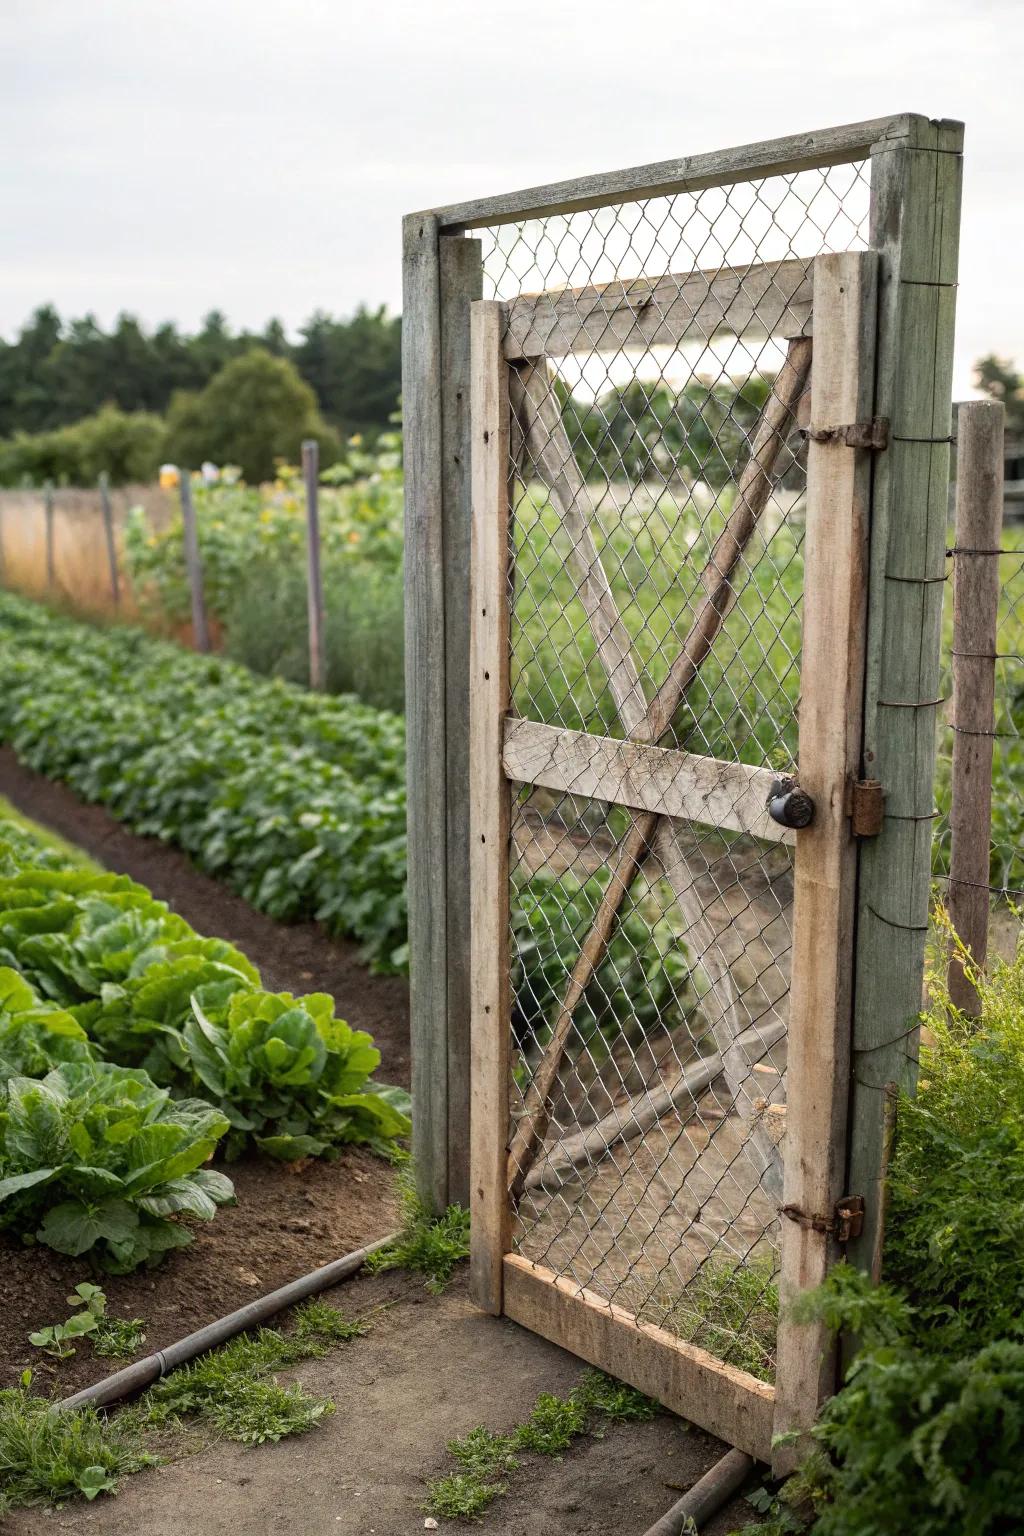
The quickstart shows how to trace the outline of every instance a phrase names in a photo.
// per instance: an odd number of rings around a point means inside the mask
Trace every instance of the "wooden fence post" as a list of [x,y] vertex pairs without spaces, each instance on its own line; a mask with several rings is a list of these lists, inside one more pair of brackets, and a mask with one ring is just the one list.
[[116,610],[120,604],[120,587],[112,508],[110,497],[108,475],[104,470],[99,477],[99,486],[113,605]]
[[307,521],[307,586],[309,665],[309,687],[316,691],[323,691],[326,680],[324,613],[322,578],[318,497],[319,475],[319,445],[316,439],[307,439],[302,442],[302,465],[305,490]]
[[[951,854],[948,906],[952,925],[979,970],[986,964],[988,936],[995,675],[1000,578],[998,552],[1002,538],[1004,406],[992,400],[960,403],[957,413],[957,453],[952,670],[953,678],[953,743],[951,809]],[[950,996],[955,1006],[973,1017],[978,1011],[979,999],[958,955],[951,955],[948,976]]]
[[48,480],[44,487],[45,547],[46,571],[46,585],[48,593],[52,593],[55,582],[54,516],[54,492],[52,483]]
[[191,610],[194,646],[198,652],[207,653],[210,649],[209,634],[203,582],[203,575],[196,519],[191,490],[191,477],[187,468],[180,468],[180,497],[183,525],[183,543],[191,601]]
[[890,421],[890,445],[876,456],[873,478],[863,764],[864,777],[881,781],[885,798],[882,832],[863,842],[859,868],[856,938],[849,1191],[866,1199],[863,1232],[847,1246],[850,1260],[874,1274],[880,1267],[887,1084],[912,1086],[916,1078],[917,1020],[922,1004],[923,966],[930,891],[934,769],[947,511],[953,333],[957,274],[963,126],[910,116],[900,136],[890,136],[871,148],[871,246],[881,252],[875,412]]

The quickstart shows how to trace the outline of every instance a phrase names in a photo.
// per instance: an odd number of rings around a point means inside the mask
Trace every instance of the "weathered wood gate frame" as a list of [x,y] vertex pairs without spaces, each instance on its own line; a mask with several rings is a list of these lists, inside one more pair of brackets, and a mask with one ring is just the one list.
[[875,412],[891,421],[891,444],[872,469],[869,587],[861,771],[885,787],[885,815],[881,834],[861,849],[856,896],[848,1187],[866,1195],[865,1229],[848,1250],[851,1260],[874,1269],[879,1254],[886,1085],[913,1080],[914,1065],[906,1031],[920,1003],[929,886],[934,743],[949,454],[952,348],[957,269],[963,125],[900,115],[429,210],[404,220],[403,388],[406,448],[406,648],[409,761],[409,902],[415,1149],[420,1191],[435,1208],[469,1196],[469,802],[470,302],[482,296],[481,245],[468,230],[869,158],[871,186],[870,247],[879,253]]

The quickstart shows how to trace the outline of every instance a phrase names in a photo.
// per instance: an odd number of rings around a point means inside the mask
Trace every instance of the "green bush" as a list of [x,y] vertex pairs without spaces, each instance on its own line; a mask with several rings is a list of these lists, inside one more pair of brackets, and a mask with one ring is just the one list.
[[240,466],[244,478],[253,485],[273,478],[278,461],[297,462],[303,438],[319,441],[322,462],[327,465],[339,452],[339,439],[320,417],[315,394],[288,360],[257,347],[227,363],[198,395],[180,391],[172,399],[167,419],[169,454],[176,462],[195,468],[204,460]]
[[[899,1101],[883,1277],[881,1287],[842,1265],[821,1291],[805,1302],[806,1310],[855,1335],[860,1347],[843,1388],[826,1406],[814,1433],[817,1451],[787,1491],[770,1532],[800,1529],[793,1506],[807,1499],[817,1515],[816,1536],[865,1536],[869,1532],[911,1532],[918,1536],[1002,1536],[1018,1529],[1024,1504],[1024,1463],[1019,1448],[1024,1425],[1024,1137],[1024,949],[1012,964],[998,964],[990,980],[978,979],[982,1005],[980,1023],[953,1010],[940,977],[933,978],[933,1001],[926,1016],[930,1041],[923,1051],[919,1092]],[[765,1536],[764,1526],[751,1526],[749,1536]]]
[[108,406],[73,425],[35,434],[20,433],[0,443],[0,486],[40,485],[49,480],[57,485],[92,486],[104,471],[113,484],[152,482],[166,453],[166,428],[161,418],[145,412],[124,412],[113,406]]

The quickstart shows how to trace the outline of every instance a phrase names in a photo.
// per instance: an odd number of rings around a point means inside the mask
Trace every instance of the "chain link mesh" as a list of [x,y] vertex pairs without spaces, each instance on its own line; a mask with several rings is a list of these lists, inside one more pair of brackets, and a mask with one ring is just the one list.
[[[482,230],[486,293],[506,300],[542,291],[577,335],[557,355],[511,366],[513,504],[509,556],[513,714],[524,721],[586,733],[571,749],[538,731],[522,738],[532,756],[514,793],[510,855],[513,966],[511,1159],[514,1250],[645,1321],[664,1327],[765,1379],[773,1378],[792,908],[792,839],[765,812],[765,786],[797,765],[805,458],[796,418],[810,354],[769,281],[764,307],[734,336],[716,330],[649,347],[595,335],[590,293],[565,292],[612,284],[628,311],[633,280],[667,314],[689,280],[723,266],[810,264],[819,252],[866,247],[869,173],[862,162]],[[707,812],[687,821],[661,815],[656,745],[715,759],[695,779]],[[599,799],[594,767],[603,745],[595,736],[643,743],[624,768],[621,797]]]

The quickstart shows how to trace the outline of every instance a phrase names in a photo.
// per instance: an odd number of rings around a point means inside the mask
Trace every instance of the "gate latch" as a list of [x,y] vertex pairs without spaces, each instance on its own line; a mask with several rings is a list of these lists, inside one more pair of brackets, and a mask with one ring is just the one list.
[[868,421],[822,428],[809,427],[802,429],[803,435],[813,441],[823,443],[839,443],[849,447],[881,451],[888,447],[890,423],[886,417],[875,417]]
[[773,780],[765,803],[768,814],[776,823],[788,828],[799,829],[807,827],[813,819],[815,807],[812,799],[792,776],[785,775]]
[[860,838],[875,837],[881,833],[884,815],[884,791],[880,781],[872,779],[850,780],[847,796],[846,814],[851,818],[851,829],[854,836]]
[[836,1204],[831,1216],[804,1213],[795,1204],[781,1207],[780,1214],[804,1228],[831,1236],[841,1245],[860,1235],[863,1229],[865,1202],[862,1196],[849,1195],[841,1198]]

